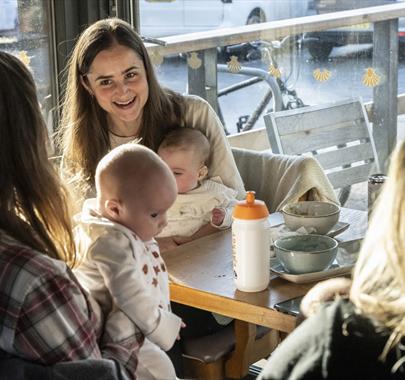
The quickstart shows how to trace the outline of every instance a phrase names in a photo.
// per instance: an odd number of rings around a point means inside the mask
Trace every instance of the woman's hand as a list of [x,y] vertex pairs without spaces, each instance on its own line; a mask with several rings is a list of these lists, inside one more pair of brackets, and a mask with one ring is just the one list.
[[333,279],[326,280],[317,284],[306,294],[301,303],[300,308],[302,313],[304,317],[308,317],[315,313],[322,304],[326,302],[331,301],[338,297],[348,297],[349,295],[351,284],[351,280],[347,278],[331,278]]
[[164,237],[162,238],[156,238],[156,240],[159,246],[160,251],[162,252],[170,250],[175,248],[179,245],[174,239],[174,237]]

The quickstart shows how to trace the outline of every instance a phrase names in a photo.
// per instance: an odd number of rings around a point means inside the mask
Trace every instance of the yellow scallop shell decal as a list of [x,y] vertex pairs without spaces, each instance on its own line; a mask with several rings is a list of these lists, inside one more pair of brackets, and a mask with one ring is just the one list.
[[229,71],[233,73],[238,73],[241,69],[241,65],[238,60],[238,57],[233,55],[230,57],[230,61],[227,62],[227,66]]
[[281,77],[281,73],[280,69],[276,67],[272,64],[270,64],[268,68],[268,72],[271,73],[269,74],[276,78],[280,78]]
[[202,60],[198,57],[198,53],[196,52],[191,52],[190,55],[187,60],[188,66],[192,68],[192,69],[196,69],[200,68],[202,64]]
[[377,72],[372,68],[370,67],[365,70],[366,71],[364,75],[363,74],[362,82],[364,86],[369,87],[373,87],[377,86],[380,82],[381,78],[381,76],[377,74]]
[[322,82],[328,81],[331,78],[332,74],[329,70],[317,68],[313,72],[313,76],[315,80]]
[[16,52],[17,59],[18,57],[28,68],[32,59],[28,56],[27,51],[23,50]]

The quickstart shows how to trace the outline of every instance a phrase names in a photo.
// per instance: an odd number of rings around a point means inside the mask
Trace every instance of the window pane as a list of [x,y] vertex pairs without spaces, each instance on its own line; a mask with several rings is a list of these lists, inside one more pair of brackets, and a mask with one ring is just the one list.
[[48,123],[48,127],[51,132],[52,126],[52,119],[50,110],[51,106],[51,68],[49,54],[48,21],[46,15],[47,0],[1,0],[0,25],[0,46],[1,50],[7,51],[19,57],[30,69],[36,81],[39,99],[42,108],[43,114]]

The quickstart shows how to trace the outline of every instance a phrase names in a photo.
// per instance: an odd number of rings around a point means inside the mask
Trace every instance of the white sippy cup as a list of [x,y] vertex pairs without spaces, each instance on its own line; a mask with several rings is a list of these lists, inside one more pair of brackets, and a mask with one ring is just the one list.
[[269,284],[270,274],[270,238],[269,233],[270,225],[268,221],[269,212],[264,202],[255,199],[255,191],[247,191],[245,201],[239,201],[235,206],[233,213],[232,236],[233,264],[236,286],[238,290],[249,292],[255,292],[265,290]]

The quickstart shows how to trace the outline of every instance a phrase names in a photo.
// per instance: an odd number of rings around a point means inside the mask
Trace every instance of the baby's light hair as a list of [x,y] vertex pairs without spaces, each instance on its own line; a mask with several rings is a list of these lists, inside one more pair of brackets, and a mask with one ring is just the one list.
[[196,129],[192,128],[182,127],[177,127],[179,128],[172,129],[165,135],[163,140],[158,149],[172,149],[188,151],[192,150],[197,153],[200,157],[202,164],[207,165],[208,167],[208,163],[210,155],[210,145],[208,140],[206,136],[200,131]]
[[146,191],[149,185],[169,177],[174,183],[174,179],[168,167],[160,157],[150,149],[137,143],[128,143],[118,146],[112,150],[102,158],[97,166],[95,178],[97,195],[103,198],[122,193],[122,190],[128,186],[132,187],[134,192],[138,191]]

